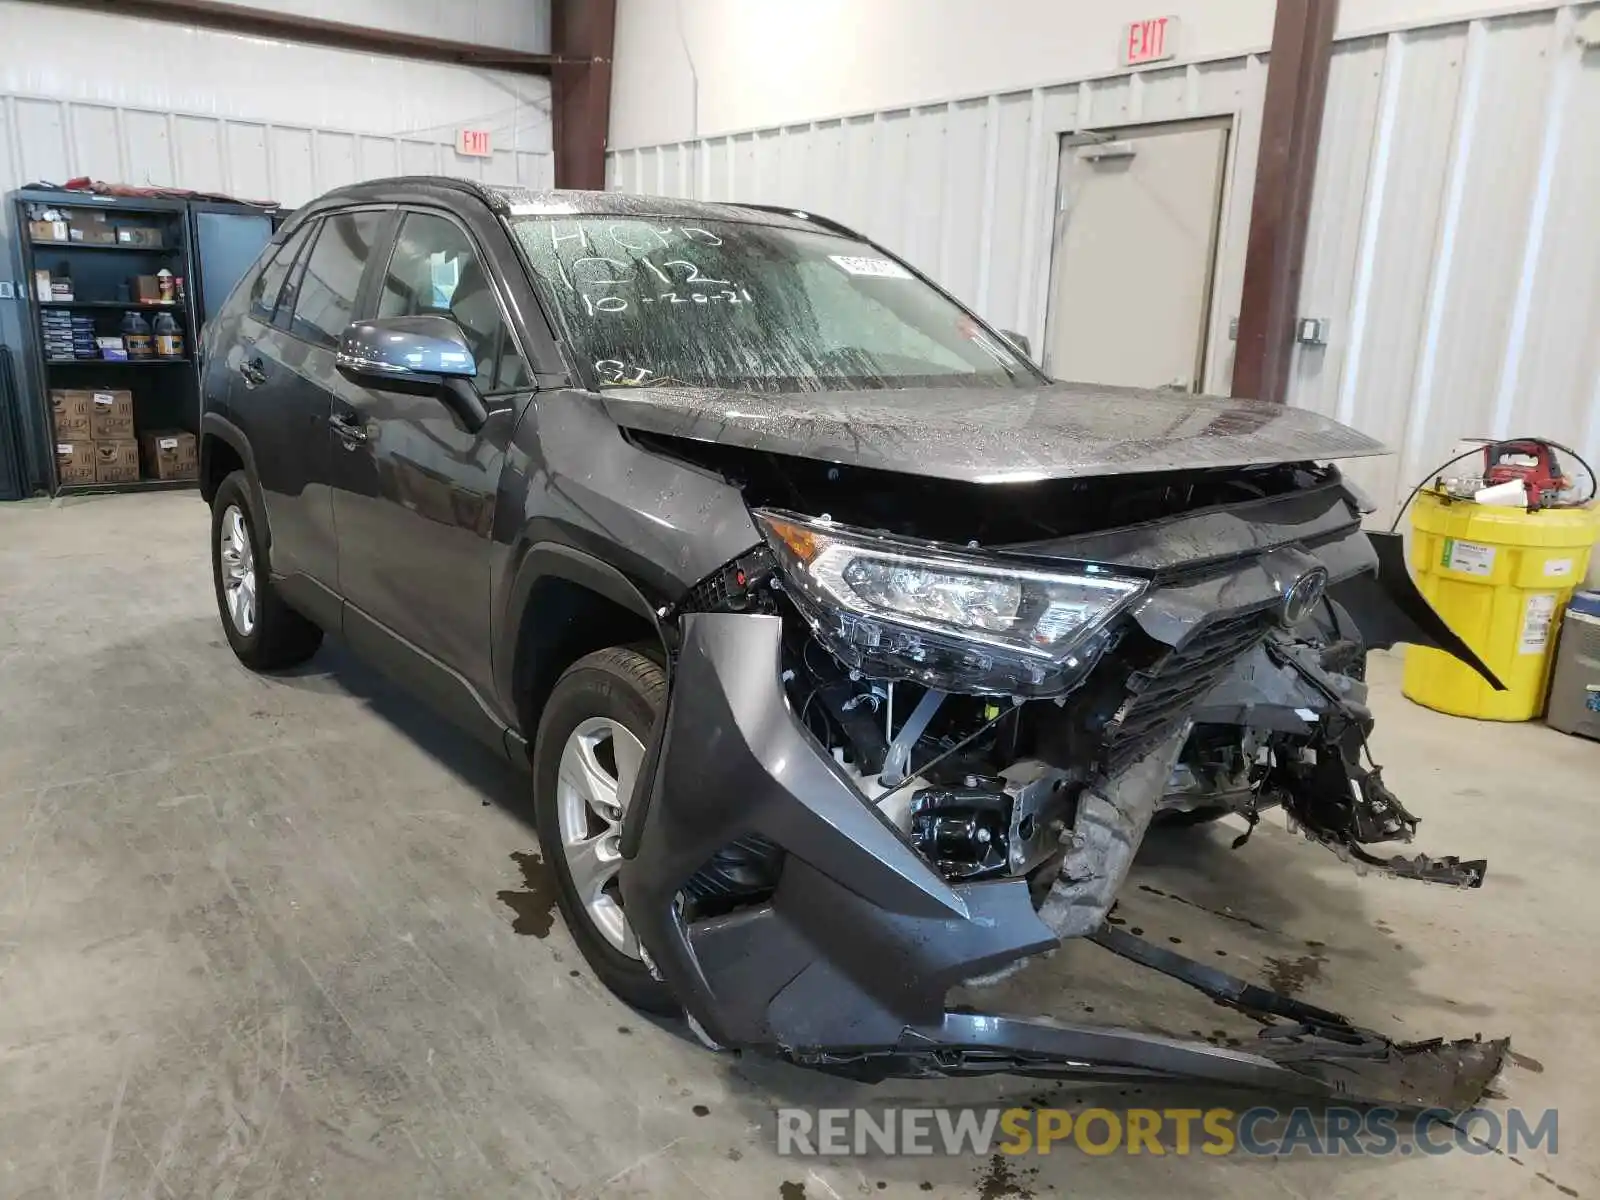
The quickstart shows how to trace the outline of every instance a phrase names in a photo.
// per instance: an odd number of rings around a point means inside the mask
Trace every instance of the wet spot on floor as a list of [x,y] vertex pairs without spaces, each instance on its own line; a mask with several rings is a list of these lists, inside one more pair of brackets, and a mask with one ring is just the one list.
[[621,1035],[631,1035],[632,1031],[630,1027],[623,1025],[617,1027],[617,1032]]
[[978,1200],[999,1200],[1004,1197],[1020,1197],[1024,1200],[1032,1200],[1034,1192],[1023,1185],[1003,1155],[996,1153],[990,1159],[988,1170],[978,1181]]
[[708,1106],[701,1104],[697,1104],[691,1107],[693,1114],[698,1117],[704,1117],[709,1115],[710,1111]]
[[1094,1006],[1087,1004],[1083,1004],[1083,1010],[1085,1013],[1092,1014],[1095,1010]]
[[580,972],[576,969],[572,969],[567,972],[570,977],[576,978],[580,976]]
[[780,1200],[804,1200],[805,1194],[805,1188],[804,1183],[800,1182],[785,1181],[780,1184],[779,1193]]
[[1182,944],[1182,940],[1181,937],[1173,935],[1169,935],[1168,940],[1170,944]]
[[1220,949],[1215,950],[1215,955],[1219,957],[1227,957],[1227,951]]
[[1318,952],[1293,958],[1269,958],[1265,960],[1266,971],[1265,982],[1272,990],[1288,996],[1295,996],[1308,984],[1319,979],[1326,958]]
[[1136,926],[1131,926],[1128,931],[1134,936],[1138,937],[1142,936],[1144,932],[1143,928]]
[[919,1184],[920,1191],[932,1191],[933,1187],[932,1182],[924,1181]]
[[878,1190],[886,1190],[888,1185],[886,1181],[878,1181],[876,1185]]
[[1508,1049],[1507,1056],[1512,1063],[1532,1073],[1539,1074],[1543,1073],[1545,1067],[1539,1060]]
[[557,892],[554,874],[546,865],[540,854],[514,852],[510,857],[518,866],[523,876],[523,891],[507,890],[497,893],[498,898],[516,913],[512,928],[515,933],[543,939],[549,935],[554,925]]

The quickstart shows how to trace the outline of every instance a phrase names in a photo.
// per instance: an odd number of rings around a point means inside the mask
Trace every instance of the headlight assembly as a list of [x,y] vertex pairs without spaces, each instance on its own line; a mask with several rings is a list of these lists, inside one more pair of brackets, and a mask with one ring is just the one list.
[[943,690],[991,694],[1046,696],[1061,694],[1076,683],[1100,655],[1110,622],[1145,589],[1143,580],[1117,576],[1089,567],[1062,573],[1021,568],[919,542],[878,535],[776,510],[758,510],[754,515],[781,568],[788,592],[818,637],[837,657],[870,677],[910,679]]

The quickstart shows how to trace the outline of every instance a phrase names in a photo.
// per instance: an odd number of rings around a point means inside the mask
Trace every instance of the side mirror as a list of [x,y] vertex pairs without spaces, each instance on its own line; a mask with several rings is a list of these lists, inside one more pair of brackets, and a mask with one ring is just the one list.
[[476,432],[487,420],[487,410],[473,383],[479,367],[460,327],[452,319],[438,314],[373,319],[352,324],[345,329],[335,360],[338,371],[354,382],[366,386],[412,394],[436,395],[460,417],[469,432]]
[[1021,334],[1011,330],[1001,329],[997,331],[1016,349],[1021,353],[1023,357],[1031,360],[1031,350],[1028,338]]

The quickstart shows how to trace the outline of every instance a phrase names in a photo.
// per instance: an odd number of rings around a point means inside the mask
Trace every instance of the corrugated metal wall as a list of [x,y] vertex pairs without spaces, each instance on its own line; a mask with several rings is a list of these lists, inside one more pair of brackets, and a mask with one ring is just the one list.
[[[1600,53],[1581,49],[1574,23],[1591,4],[1490,18],[1340,43],[1332,67],[1300,311],[1333,320],[1329,346],[1298,349],[1291,399],[1384,437],[1398,455],[1353,467],[1380,503],[1392,503],[1462,437],[1541,432],[1600,458]],[[790,205],[839,218],[915,261],[994,322],[1043,339],[1059,139],[1065,133],[1220,114],[1233,117],[1205,381],[1208,390],[1226,391],[1233,366],[1227,323],[1238,311],[1265,72],[1265,58],[1251,56],[615,153],[609,159],[609,185],[622,190]]]

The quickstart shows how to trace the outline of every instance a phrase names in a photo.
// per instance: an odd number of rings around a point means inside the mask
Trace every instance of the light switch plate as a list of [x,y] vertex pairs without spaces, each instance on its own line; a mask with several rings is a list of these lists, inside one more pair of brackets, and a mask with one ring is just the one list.
[[11,281],[0,280],[0,300],[6,300],[15,299],[15,294],[14,287]]

